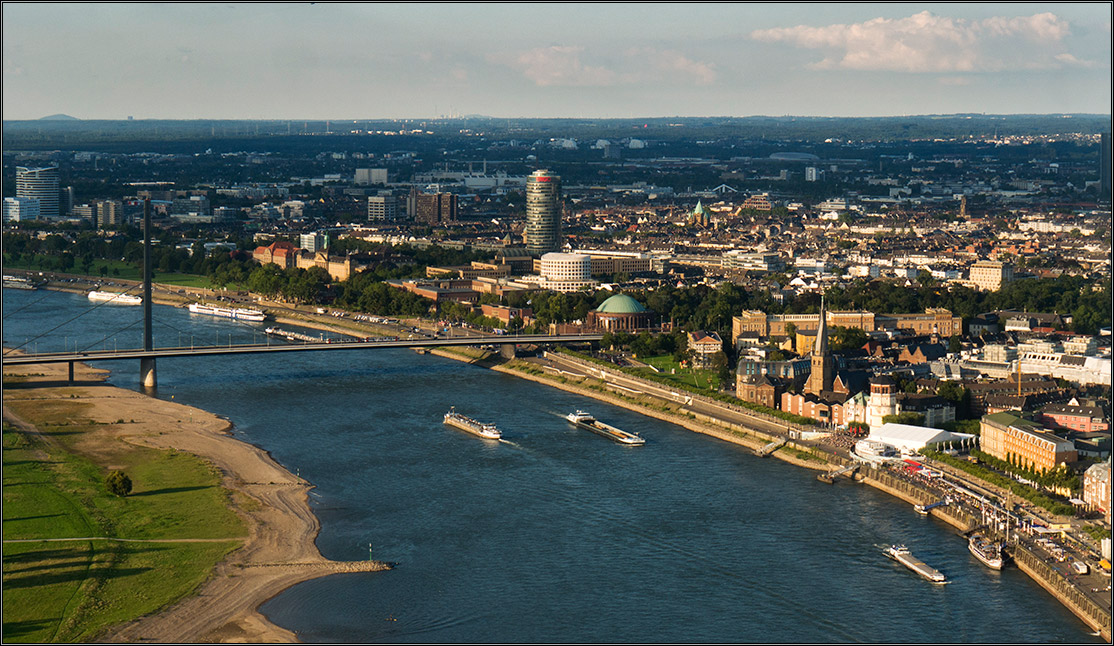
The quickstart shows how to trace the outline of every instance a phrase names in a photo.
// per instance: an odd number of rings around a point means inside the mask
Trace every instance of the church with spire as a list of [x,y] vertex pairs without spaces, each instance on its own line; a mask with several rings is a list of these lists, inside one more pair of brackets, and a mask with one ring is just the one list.
[[816,339],[810,354],[810,372],[804,393],[820,396],[824,393],[832,391],[836,374],[835,360],[829,352],[828,325],[824,303],[822,297],[820,311],[819,326],[816,333]]
[[689,214],[688,221],[689,225],[697,227],[706,228],[710,225],[710,214],[699,199],[697,204],[693,211]]
[[839,426],[846,423],[844,405],[851,396],[865,388],[865,374],[852,373],[844,374],[839,372],[836,357],[831,354],[830,347],[828,314],[822,298],[818,328],[809,355],[809,373],[801,393],[785,392],[781,395],[781,409],[788,412]]
[[836,358],[830,352],[828,315],[822,299],[818,327],[809,356],[810,370],[801,392],[781,392],[781,410],[836,426],[843,426],[853,422],[865,423],[872,428],[881,426],[885,417],[907,411],[923,414],[928,425],[943,423],[955,419],[954,406],[935,395],[899,392],[893,380],[886,375],[870,379],[866,373],[859,371],[839,371]]

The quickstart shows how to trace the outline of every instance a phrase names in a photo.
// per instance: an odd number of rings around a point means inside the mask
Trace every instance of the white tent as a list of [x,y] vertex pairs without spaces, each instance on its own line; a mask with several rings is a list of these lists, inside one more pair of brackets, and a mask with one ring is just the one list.
[[970,434],[956,433],[933,428],[893,423],[885,423],[880,428],[870,430],[869,439],[885,443],[898,449],[910,452],[916,452],[928,445],[949,442],[971,444],[974,436]]

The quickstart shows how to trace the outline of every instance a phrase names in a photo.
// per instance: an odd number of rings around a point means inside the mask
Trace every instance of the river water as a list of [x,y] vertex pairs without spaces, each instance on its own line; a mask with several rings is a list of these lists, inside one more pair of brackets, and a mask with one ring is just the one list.
[[[875,489],[850,483],[822,484],[814,473],[620,408],[459,362],[403,350],[372,350],[158,360],[159,397],[197,406],[231,419],[238,437],[268,450],[280,463],[316,485],[310,500],[322,524],[318,547],[330,559],[374,558],[398,563],[393,571],[331,576],[297,585],[263,605],[262,613],[308,642],[706,642],[1101,643],[1080,621],[1014,567],[994,573],[977,562],[952,528]],[[140,346],[139,307],[93,306],[84,296],[57,292],[4,290],[4,343],[33,351]],[[261,328],[155,305],[155,346],[261,341]],[[623,447],[569,425],[562,416],[578,408],[648,439],[645,447]],[[933,585],[882,555],[881,546],[899,542],[949,577],[949,585]],[[501,427],[504,441],[484,440],[444,426],[440,418],[449,407]],[[138,389],[138,361],[100,363],[112,370],[111,383]]]

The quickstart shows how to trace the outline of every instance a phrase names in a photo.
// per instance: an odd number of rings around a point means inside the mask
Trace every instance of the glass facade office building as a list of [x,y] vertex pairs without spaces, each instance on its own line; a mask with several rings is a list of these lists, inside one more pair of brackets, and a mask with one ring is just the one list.
[[44,220],[52,220],[60,218],[59,205],[59,173],[56,167],[35,168],[17,167],[16,176],[16,196],[22,198],[38,199],[39,205],[39,217]]

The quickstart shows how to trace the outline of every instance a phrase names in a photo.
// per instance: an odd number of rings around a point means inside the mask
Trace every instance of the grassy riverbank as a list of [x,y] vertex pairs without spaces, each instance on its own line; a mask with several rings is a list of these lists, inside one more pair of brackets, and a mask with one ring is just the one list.
[[[34,433],[5,423],[3,433],[3,630],[5,642],[87,642],[110,626],[146,615],[187,595],[208,577],[214,566],[240,544],[246,528],[230,507],[227,493],[220,486],[220,474],[199,458],[182,452],[162,451],[130,445],[113,438],[112,429],[85,420],[82,404],[68,400],[19,399],[5,383],[5,405],[40,432]],[[121,469],[131,477],[135,489],[126,499],[108,494],[103,479],[110,469]],[[92,538],[99,540],[61,541],[44,539]],[[210,539],[183,543],[180,539]]]
[[[77,363],[75,384],[66,383],[66,366],[6,367],[4,389],[4,609],[4,642],[78,642],[98,639],[113,642],[191,643],[227,641],[269,643],[298,641],[293,633],[272,624],[257,611],[258,606],[294,584],[329,574],[382,571],[390,565],[375,561],[336,562],[321,557],[315,542],[320,526],[308,503],[310,484],[279,466],[261,449],[231,437],[229,422],[204,411],[104,384],[102,372]],[[107,494],[104,475],[117,468],[126,472],[133,482],[133,492],[124,499]]]

